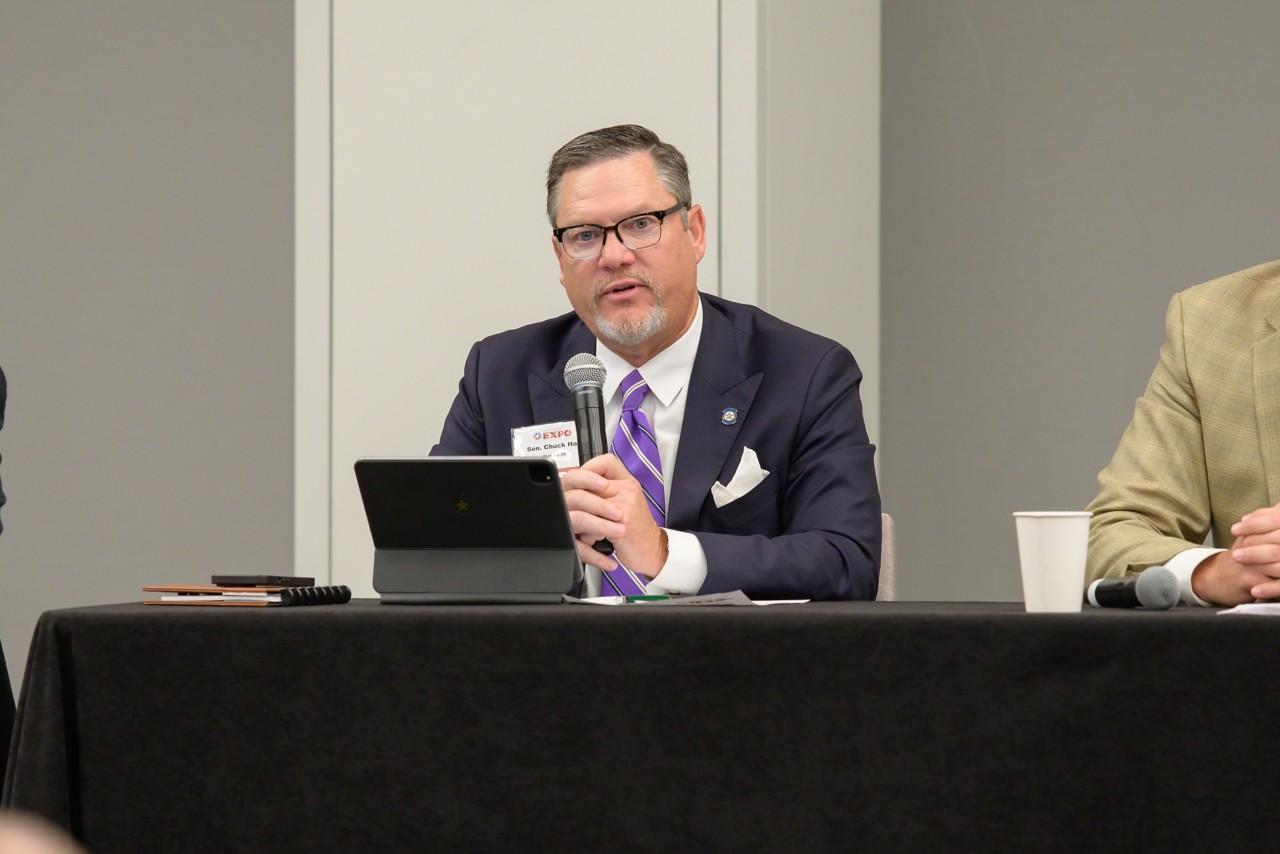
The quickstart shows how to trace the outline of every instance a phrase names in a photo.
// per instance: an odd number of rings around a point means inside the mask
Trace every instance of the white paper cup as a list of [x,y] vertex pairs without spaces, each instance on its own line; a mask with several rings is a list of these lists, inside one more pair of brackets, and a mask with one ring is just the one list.
[[1036,512],[1014,512],[1026,612],[1080,612],[1083,604],[1085,571],[1090,511],[1056,511]]

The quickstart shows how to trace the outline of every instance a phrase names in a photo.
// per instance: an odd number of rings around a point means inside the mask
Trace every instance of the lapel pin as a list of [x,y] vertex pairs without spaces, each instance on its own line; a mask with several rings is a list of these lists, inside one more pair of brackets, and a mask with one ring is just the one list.
[[735,424],[738,418],[738,409],[731,407],[727,407],[722,412],[721,422],[725,425],[731,425]]

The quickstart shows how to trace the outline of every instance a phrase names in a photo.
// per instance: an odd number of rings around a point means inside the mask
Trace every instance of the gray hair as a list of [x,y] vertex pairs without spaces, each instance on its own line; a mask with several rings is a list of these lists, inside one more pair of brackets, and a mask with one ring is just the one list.
[[691,190],[686,160],[679,150],[669,143],[662,142],[654,132],[634,124],[609,127],[584,133],[562,146],[552,157],[547,171],[547,214],[551,224],[555,228],[560,199],[561,182],[566,172],[603,161],[624,157],[637,153],[649,153],[653,158],[658,176],[663,185],[683,206],[681,217],[686,229],[688,225],[688,209],[692,206]]

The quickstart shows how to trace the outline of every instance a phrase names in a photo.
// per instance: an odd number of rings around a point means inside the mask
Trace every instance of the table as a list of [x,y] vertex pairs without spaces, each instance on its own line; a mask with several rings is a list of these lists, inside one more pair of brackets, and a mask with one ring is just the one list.
[[1275,832],[1267,795],[1279,789],[1269,738],[1280,691],[1269,667],[1280,648],[1280,621],[1187,609],[1165,612],[1088,611],[1079,615],[1027,615],[1019,604],[827,603],[761,608],[596,608],[585,606],[384,606],[359,600],[343,606],[274,609],[108,606],[48,612],[37,624],[5,784],[4,805],[34,810],[70,828],[95,851],[634,850],[1248,850]]

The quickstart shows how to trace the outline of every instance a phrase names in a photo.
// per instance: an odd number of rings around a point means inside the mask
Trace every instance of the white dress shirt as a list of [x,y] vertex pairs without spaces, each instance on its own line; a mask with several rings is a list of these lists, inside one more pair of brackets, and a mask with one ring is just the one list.
[[1180,601],[1187,605],[1213,606],[1196,595],[1192,589],[1191,576],[1196,567],[1207,558],[1226,549],[1217,548],[1197,547],[1179,553],[1165,563],[1166,568],[1173,572],[1180,584]]
[[[665,506],[670,507],[671,486],[687,399],[687,391],[701,335],[703,316],[700,299],[697,303],[694,320],[682,336],[639,368],[650,389],[639,406],[653,427],[662,468]],[[656,594],[675,593],[697,593],[706,579],[707,569],[705,553],[696,537],[689,533],[665,528],[668,538],[668,558],[659,574],[646,585],[649,592]],[[605,365],[606,377],[602,393],[605,401],[606,438],[611,440],[620,420],[622,403],[619,386],[635,367],[597,340],[596,354]],[[600,596],[600,570],[585,566],[584,593],[588,596]]]

